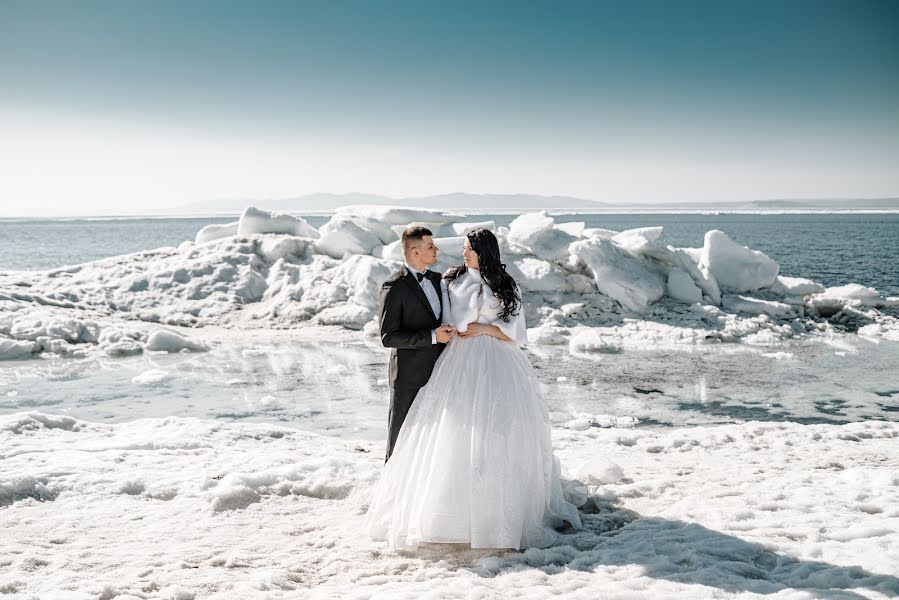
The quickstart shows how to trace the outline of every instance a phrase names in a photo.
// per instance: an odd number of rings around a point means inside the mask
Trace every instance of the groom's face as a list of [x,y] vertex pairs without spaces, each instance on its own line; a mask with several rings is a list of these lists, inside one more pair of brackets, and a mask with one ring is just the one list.
[[426,265],[432,265],[437,263],[437,259],[438,247],[434,244],[432,236],[423,236],[415,248],[413,248],[412,252],[417,254],[418,258]]

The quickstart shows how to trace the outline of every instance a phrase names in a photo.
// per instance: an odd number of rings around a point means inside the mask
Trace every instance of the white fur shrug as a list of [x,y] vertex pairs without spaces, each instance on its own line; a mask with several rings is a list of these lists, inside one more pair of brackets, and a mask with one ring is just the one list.
[[495,325],[520,346],[527,345],[527,332],[522,305],[518,309],[516,315],[510,315],[508,323],[500,318],[501,301],[494,296],[490,288],[482,279],[479,270],[469,269],[450,284],[444,280],[441,285],[443,298],[445,321],[461,332],[467,331],[469,324],[476,322]]

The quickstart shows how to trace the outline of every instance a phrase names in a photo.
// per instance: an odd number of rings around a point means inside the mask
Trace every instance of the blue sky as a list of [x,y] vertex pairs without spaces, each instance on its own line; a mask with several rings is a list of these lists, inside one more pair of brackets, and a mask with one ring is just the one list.
[[424,195],[453,191],[564,194],[611,202],[719,201],[770,198],[898,196],[899,188],[899,3],[886,1],[478,2],[21,2],[0,2],[0,170],[0,215],[115,211],[118,207],[159,208],[218,198],[288,197],[307,193],[361,191],[397,196]]

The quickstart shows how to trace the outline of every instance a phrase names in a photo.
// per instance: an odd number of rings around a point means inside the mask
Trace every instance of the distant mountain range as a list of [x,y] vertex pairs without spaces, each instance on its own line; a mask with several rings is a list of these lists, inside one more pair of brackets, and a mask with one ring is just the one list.
[[856,210],[899,210],[899,198],[855,199],[779,199],[729,202],[614,203],[602,202],[567,196],[546,196],[530,194],[480,194],[458,192],[446,194],[420,197],[393,198],[374,194],[358,193],[341,194],[319,193],[290,198],[272,199],[235,199],[192,203],[179,208],[159,211],[155,214],[178,215],[231,215],[240,213],[247,205],[273,211],[293,213],[329,213],[337,207],[356,204],[394,205],[466,212],[503,212],[527,210],[622,212],[719,211],[833,211]]

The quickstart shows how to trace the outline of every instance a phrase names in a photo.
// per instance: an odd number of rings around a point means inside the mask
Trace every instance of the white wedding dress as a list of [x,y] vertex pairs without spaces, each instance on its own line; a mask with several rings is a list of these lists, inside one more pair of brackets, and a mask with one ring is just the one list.
[[554,528],[566,521],[578,529],[581,525],[576,507],[564,498],[558,459],[553,456],[549,416],[534,371],[520,346],[527,343],[524,315],[511,316],[508,323],[498,318],[499,303],[476,270],[470,269],[449,285],[442,285],[445,320],[464,332],[472,321],[496,325],[515,342],[507,342],[485,335],[469,338],[454,337],[439,358],[427,385],[420,390],[402,426],[394,451],[373,494],[368,513],[370,536],[399,549],[415,549],[419,543],[465,543],[474,548],[510,548],[545,547],[554,543],[558,535]]

